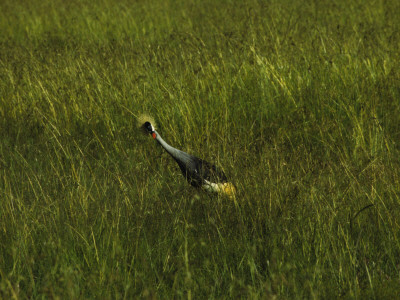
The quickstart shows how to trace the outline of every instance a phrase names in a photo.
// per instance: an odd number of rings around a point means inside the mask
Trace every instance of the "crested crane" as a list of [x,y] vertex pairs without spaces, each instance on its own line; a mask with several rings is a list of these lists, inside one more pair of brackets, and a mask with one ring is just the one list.
[[228,181],[226,176],[223,171],[219,169],[214,165],[171,146],[165,142],[149,121],[146,121],[142,126],[146,132],[150,134],[172,157],[176,161],[184,176],[191,185],[197,188],[201,188],[209,192],[214,192],[224,194],[231,198],[235,196],[236,189],[232,183]]

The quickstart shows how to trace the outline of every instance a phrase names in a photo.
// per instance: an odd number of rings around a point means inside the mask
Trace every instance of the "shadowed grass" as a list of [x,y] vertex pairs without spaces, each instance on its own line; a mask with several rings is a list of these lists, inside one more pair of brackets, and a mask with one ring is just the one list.
[[[3,1],[0,5],[0,256],[0,298],[7,298],[216,298],[394,298],[400,287],[399,197],[400,69],[399,4],[395,1],[321,1],[312,3],[305,1],[119,1]],[[238,188],[237,203],[196,190],[187,184],[173,160],[150,138],[139,134],[134,116],[146,111],[157,119],[159,133],[173,146],[220,165]]]

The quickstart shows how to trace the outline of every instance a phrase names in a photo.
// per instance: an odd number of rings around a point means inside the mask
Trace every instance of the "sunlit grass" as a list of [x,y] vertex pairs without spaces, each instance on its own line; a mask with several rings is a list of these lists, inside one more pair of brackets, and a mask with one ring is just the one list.
[[[0,5],[0,256],[0,298],[183,298],[366,298],[392,298],[398,294],[400,254],[399,229],[399,169],[400,105],[399,4],[395,1],[321,1],[312,3],[301,1],[121,1],[3,1]],[[146,112],[156,119],[158,132],[173,146],[220,165],[238,188],[237,202],[199,191],[188,185],[173,160],[150,138],[139,133],[135,116]]]

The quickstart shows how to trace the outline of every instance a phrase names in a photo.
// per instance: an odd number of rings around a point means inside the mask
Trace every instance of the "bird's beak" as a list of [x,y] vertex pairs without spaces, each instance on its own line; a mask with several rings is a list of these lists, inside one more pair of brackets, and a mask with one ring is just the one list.
[[156,140],[156,134],[157,133],[153,132],[151,134],[154,140],[155,138]]

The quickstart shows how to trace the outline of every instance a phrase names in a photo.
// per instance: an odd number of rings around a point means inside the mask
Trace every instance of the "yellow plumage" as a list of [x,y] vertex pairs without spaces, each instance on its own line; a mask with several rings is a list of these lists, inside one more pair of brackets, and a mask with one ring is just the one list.
[[142,114],[137,117],[137,127],[141,129],[144,134],[148,134],[148,132],[145,127],[144,129],[144,125],[146,122],[150,122],[154,128],[156,128],[156,124],[154,119],[150,116],[147,114]]
[[224,193],[230,198],[234,198],[236,194],[236,189],[234,185],[232,183],[228,182],[223,184],[223,193]]

